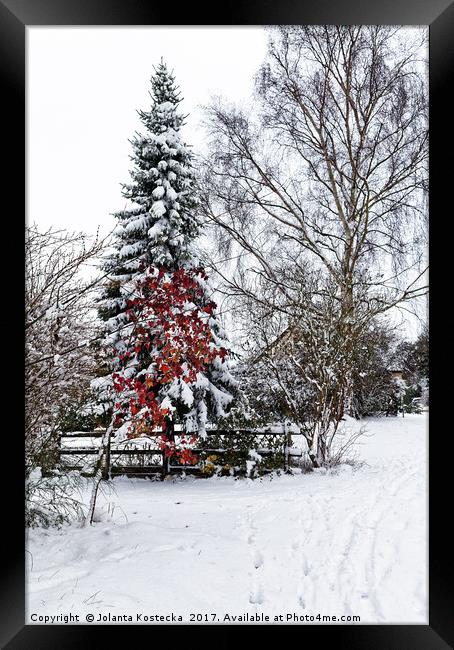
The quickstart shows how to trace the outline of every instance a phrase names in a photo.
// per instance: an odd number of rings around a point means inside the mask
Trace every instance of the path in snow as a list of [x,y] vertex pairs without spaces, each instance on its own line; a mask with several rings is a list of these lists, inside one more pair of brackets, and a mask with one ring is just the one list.
[[105,519],[86,530],[70,525],[61,530],[32,530],[28,537],[28,614],[96,613],[127,614],[180,614],[188,621],[190,613],[216,613],[222,622],[225,613],[236,614],[262,612],[271,616],[283,614],[361,615],[361,622],[427,623],[426,560],[426,415],[410,415],[403,418],[367,420],[368,436],[362,439],[359,454],[366,464],[356,469],[347,465],[326,474],[322,469],[303,475],[274,477],[259,481],[219,479],[154,482],[121,478],[114,481],[115,491],[103,495],[100,500]]

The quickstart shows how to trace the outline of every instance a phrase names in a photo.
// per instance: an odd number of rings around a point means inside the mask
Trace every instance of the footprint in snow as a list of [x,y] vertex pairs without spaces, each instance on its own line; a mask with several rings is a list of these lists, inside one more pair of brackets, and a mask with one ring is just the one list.
[[259,585],[254,589],[253,589],[251,593],[249,598],[249,602],[252,604],[263,604],[264,600],[263,592],[261,586]]
[[299,588],[298,591],[297,595],[298,599],[298,602],[302,609],[306,609],[306,605],[303,592],[301,588]]
[[263,557],[259,550],[257,550],[255,551],[254,560],[254,565],[255,569],[258,569],[263,566]]

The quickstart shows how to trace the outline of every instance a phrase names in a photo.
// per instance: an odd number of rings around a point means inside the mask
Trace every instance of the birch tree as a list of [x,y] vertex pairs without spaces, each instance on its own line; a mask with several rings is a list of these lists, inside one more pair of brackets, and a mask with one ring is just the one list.
[[[423,59],[425,31],[382,26],[285,26],[271,30],[268,55],[256,78],[256,110],[244,110],[216,101],[208,109],[210,151],[200,183],[201,203],[206,218],[213,226],[222,253],[216,265],[224,281],[224,286],[237,306],[244,300],[251,300],[270,314],[279,312],[284,330],[301,312],[301,278],[324,276],[320,287],[328,287],[332,312],[325,314],[327,332],[334,321],[344,366],[336,381],[336,406],[325,403],[330,427],[352,406],[354,347],[371,321],[394,308],[409,309],[413,301],[427,292],[425,258],[427,167],[427,126],[426,65]],[[314,458],[321,458],[315,441]],[[312,308],[303,319],[305,328]]]

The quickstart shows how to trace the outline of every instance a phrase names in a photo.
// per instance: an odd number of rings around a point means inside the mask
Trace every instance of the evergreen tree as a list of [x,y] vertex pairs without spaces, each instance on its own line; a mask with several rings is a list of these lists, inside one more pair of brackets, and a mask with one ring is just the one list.
[[[109,357],[108,374],[102,381],[105,396],[112,400],[112,371],[122,371],[125,376],[144,382],[156,375],[152,354],[147,354],[143,347],[133,353],[134,342],[130,340],[134,327],[131,321],[131,301],[137,294],[137,288],[154,277],[168,283],[181,272],[187,273],[197,282],[198,290],[191,293],[191,299],[204,314],[209,327],[211,349],[221,353],[210,356],[209,361],[193,382],[176,376],[172,382],[162,383],[154,388],[157,399],[169,406],[174,419],[184,422],[186,430],[204,431],[206,418],[222,416],[225,408],[232,399],[229,390],[235,383],[228,369],[228,361],[224,359],[226,344],[223,327],[213,308],[210,285],[197,257],[194,244],[200,232],[200,221],[198,217],[191,152],[180,136],[185,118],[178,112],[181,97],[173,76],[161,60],[151,80],[151,110],[138,112],[145,131],[144,135],[136,134],[132,140],[134,169],[130,172],[132,183],[123,185],[123,193],[133,206],[116,214],[117,224],[113,254],[105,260],[104,269],[109,277],[100,302],[99,315],[105,322],[105,344],[112,352]],[[164,345],[164,339],[155,331],[153,337],[154,352]]]

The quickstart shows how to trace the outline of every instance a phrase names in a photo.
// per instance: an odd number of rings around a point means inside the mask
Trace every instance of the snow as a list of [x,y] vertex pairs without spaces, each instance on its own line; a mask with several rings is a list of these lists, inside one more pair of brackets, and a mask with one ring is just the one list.
[[357,449],[360,465],[343,465],[335,469],[268,477],[261,480],[222,478],[199,479],[189,478],[157,482],[119,477],[99,498],[96,524],[85,529],[75,524],[56,530],[33,529],[28,533],[27,554],[28,594],[27,619],[33,623],[32,614],[53,616],[76,613],[83,624],[87,613],[109,616],[131,615],[135,623],[137,614],[149,616],[176,614],[188,623],[191,613],[216,616],[223,623],[225,615],[269,616],[284,615],[284,622],[301,622],[301,618],[286,620],[286,615],[357,615],[362,623],[427,623],[427,414],[366,420],[367,432]]
[[149,221],[148,215],[140,215],[137,217],[131,216],[130,220],[123,226],[123,231],[128,234],[132,232],[139,231],[143,231],[147,228]]
[[164,202],[160,200],[154,202],[150,210],[157,218],[162,217],[166,212],[166,206]]
[[148,235],[151,241],[159,238],[165,231],[167,226],[166,222],[163,220],[158,220],[148,231]]
[[161,199],[165,194],[165,189],[163,186],[159,185],[153,190],[152,195],[153,197],[157,199]]
[[121,247],[119,252],[119,256],[121,259],[135,255],[137,255],[143,248],[143,241],[139,241],[133,244],[127,244]]

